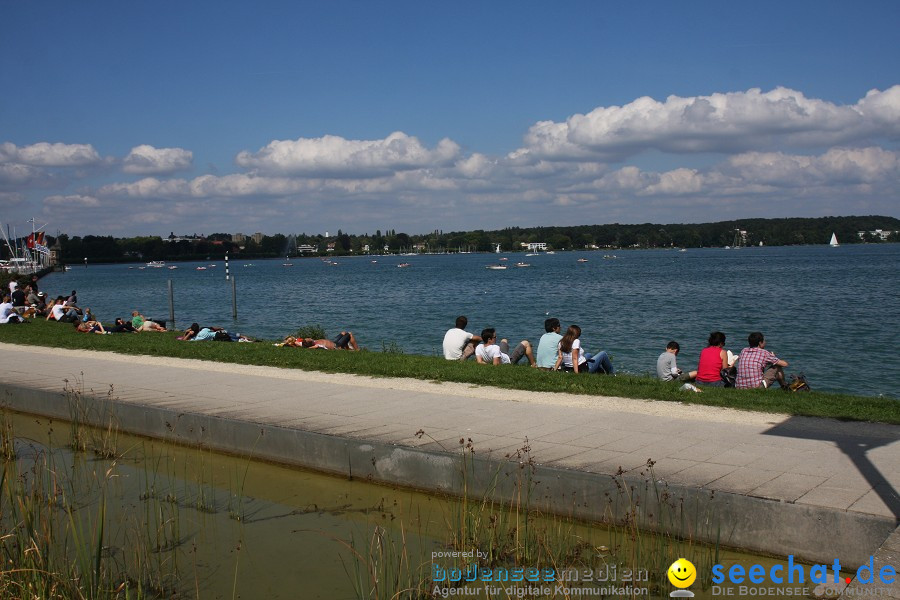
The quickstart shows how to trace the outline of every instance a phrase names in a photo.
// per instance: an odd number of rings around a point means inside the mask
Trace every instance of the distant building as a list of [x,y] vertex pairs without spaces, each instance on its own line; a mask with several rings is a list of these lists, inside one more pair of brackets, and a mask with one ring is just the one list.
[[242,233],[234,233],[236,234],[232,234],[231,239],[232,242],[240,244],[245,243],[246,239],[246,236]]
[[174,232],[170,232],[170,236],[163,238],[163,241],[173,243],[182,242],[180,241],[197,242],[202,241],[206,238],[195,233],[195,234],[187,236],[176,236]]
[[327,244],[326,251],[329,252],[334,252],[335,248],[335,242],[331,242]]
[[544,242],[538,242],[524,243],[524,242],[520,245],[530,251],[546,251],[548,245]]
[[261,232],[257,232],[252,235],[251,238],[256,244],[261,244],[262,240],[264,236]]
[[873,237],[878,237],[883,241],[887,241],[892,234],[898,232],[886,231],[881,229],[877,229],[873,231],[860,231],[856,233],[860,239],[864,239],[866,235]]

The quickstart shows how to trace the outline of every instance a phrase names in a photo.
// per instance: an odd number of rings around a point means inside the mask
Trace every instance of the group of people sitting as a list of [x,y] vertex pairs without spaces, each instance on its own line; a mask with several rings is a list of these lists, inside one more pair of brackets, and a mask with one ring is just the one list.
[[748,337],[748,345],[736,356],[724,348],[726,339],[725,334],[716,330],[710,334],[707,347],[701,351],[697,370],[685,373],[677,367],[676,358],[680,351],[680,345],[675,341],[669,341],[665,351],[659,357],[657,363],[657,377],[664,381],[692,382],[702,386],[719,387],[733,387],[741,389],[770,388],[777,382],[782,390],[790,389],[785,379],[784,369],[789,363],[765,348],[766,342],[764,335],[760,332],[752,332]]
[[133,311],[130,321],[117,317],[113,323],[105,325],[96,318],[90,308],[81,308],[78,304],[77,291],[73,290],[68,296],[60,295],[55,298],[49,298],[46,293],[38,291],[38,281],[35,275],[30,282],[21,287],[15,279],[9,282],[10,293],[3,296],[3,301],[0,305],[0,324],[23,323],[29,318],[42,318],[46,320],[73,324],[77,332],[102,334],[117,333],[134,333],[146,331],[166,331],[165,322],[155,321],[147,318],[138,311]]
[[586,352],[582,349],[580,340],[581,328],[577,325],[570,325],[564,334],[560,334],[561,326],[559,319],[551,317],[544,322],[545,332],[540,339],[536,354],[529,340],[523,340],[510,352],[508,339],[501,339],[498,343],[496,330],[492,328],[484,329],[479,337],[465,330],[468,323],[466,316],[458,316],[454,327],[448,330],[444,336],[443,349],[445,359],[463,361],[473,356],[479,364],[516,364],[526,357],[530,366],[544,370],[565,371],[577,373],[585,373],[614,374],[614,369],[608,353],[601,351],[594,354]]

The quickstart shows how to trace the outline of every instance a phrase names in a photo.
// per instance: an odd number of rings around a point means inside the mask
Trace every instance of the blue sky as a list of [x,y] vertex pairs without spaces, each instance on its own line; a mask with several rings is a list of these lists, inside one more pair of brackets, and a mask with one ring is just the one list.
[[33,215],[54,231],[118,235],[263,231],[267,233],[396,230],[411,232],[555,224],[713,221],[733,218],[865,214],[900,215],[900,55],[898,2],[620,2],[155,2],[0,2],[0,221],[21,227]]

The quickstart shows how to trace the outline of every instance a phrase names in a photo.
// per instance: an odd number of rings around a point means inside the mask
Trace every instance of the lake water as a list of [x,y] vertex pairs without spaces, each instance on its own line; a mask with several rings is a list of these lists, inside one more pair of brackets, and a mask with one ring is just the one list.
[[[293,267],[282,266],[283,260],[231,261],[230,270],[236,276],[238,319],[231,320],[231,283],[225,280],[224,262],[213,260],[217,267],[197,272],[198,263],[177,263],[178,270],[140,268],[135,264],[75,266],[69,272],[51,274],[42,280],[42,288],[54,295],[77,288],[80,306],[89,307],[103,320],[129,315],[134,308],[151,318],[168,319],[168,279],[174,283],[176,325],[182,329],[194,321],[257,337],[278,339],[307,324],[322,324],[330,337],[342,329],[353,330],[362,345],[376,351],[394,343],[407,353],[440,354],[443,335],[460,313],[468,316],[470,332],[493,327],[513,344],[524,338],[537,343],[548,315],[582,326],[582,345],[589,351],[608,350],[619,372],[650,373],[669,339],[681,343],[680,368],[692,370],[711,330],[726,332],[728,349],[738,353],[752,330],[766,334],[767,348],[791,363],[787,373],[804,372],[814,389],[900,397],[900,355],[896,339],[900,324],[900,244],[875,245],[743,248],[739,250],[712,249],[569,252],[527,257],[521,253],[336,258],[337,265],[315,258],[292,258]],[[505,256],[508,270],[488,270]],[[529,268],[515,268],[518,261],[531,263]]]

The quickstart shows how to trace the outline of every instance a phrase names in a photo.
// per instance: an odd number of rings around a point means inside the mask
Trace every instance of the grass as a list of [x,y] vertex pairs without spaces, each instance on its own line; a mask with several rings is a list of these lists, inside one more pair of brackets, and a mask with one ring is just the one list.
[[447,361],[442,358],[407,354],[389,351],[337,352],[276,347],[269,343],[189,343],[178,341],[175,333],[154,333],[99,335],[76,333],[72,325],[36,320],[27,324],[0,327],[0,342],[70,349],[86,349],[136,355],[145,355],[195,359],[229,363],[290,368],[333,373],[348,373],[378,377],[404,377],[439,382],[449,382],[541,392],[556,392],[657,400],[793,415],[900,424],[900,401],[892,398],[868,397],[820,392],[788,393],[775,390],[741,390],[706,388],[701,394],[679,391],[678,385],[661,382],[652,377],[623,375],[615,377],[580,376],[559,372],[546,372],[525,367],[488,367],[471,362],[465,363]]

